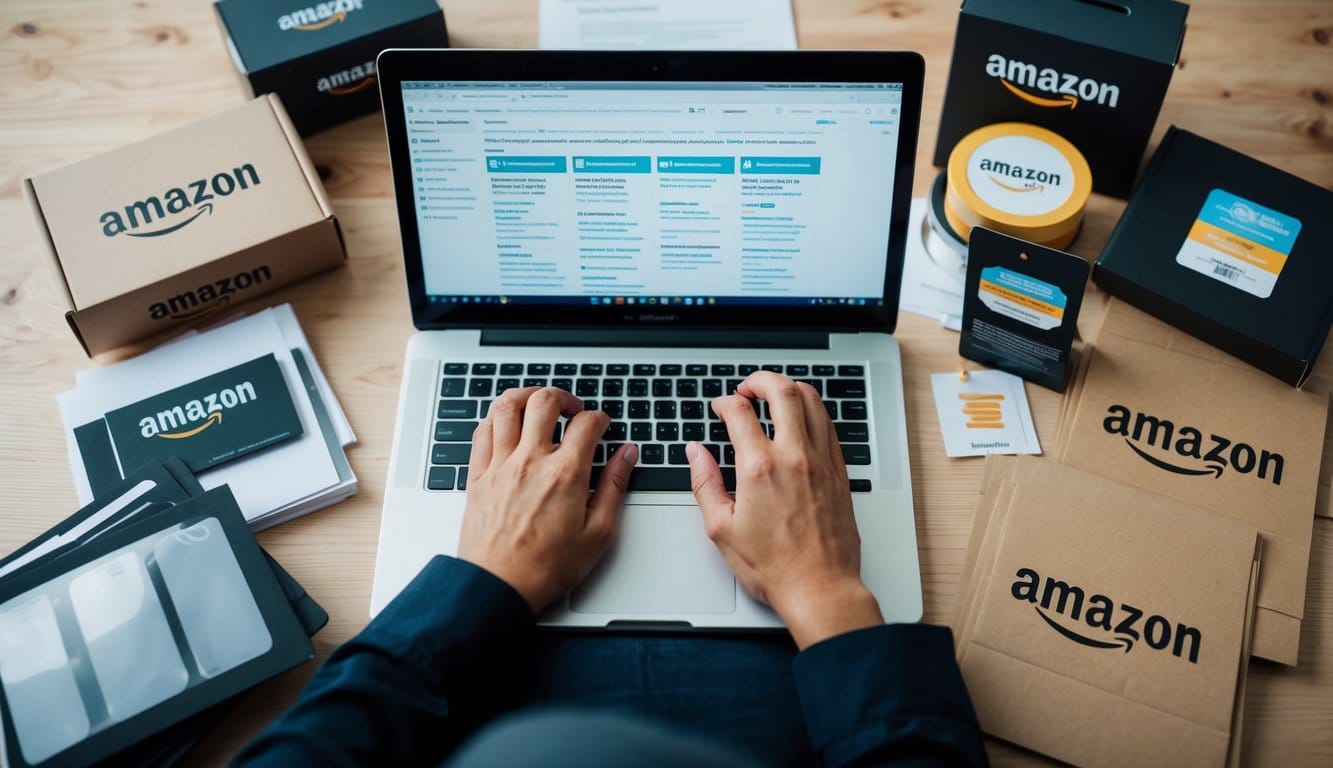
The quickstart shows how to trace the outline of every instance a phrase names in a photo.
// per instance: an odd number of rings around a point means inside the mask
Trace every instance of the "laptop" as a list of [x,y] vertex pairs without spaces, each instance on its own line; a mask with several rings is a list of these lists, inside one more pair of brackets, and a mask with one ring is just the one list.
[[[436,553],[456,554],[466,494],[470,434],[496,396],[512,386],[563,387],[612,417],[597,462],[627,440],[641,447],[617,535],[593,575],[539,620],[552,626],[756,630],[782,627],[775,613],[745,595],[707,535],[692,495],[683,447],[698,439],[718,458],[729,486],[735,487],[734,453],[708,403],[756,370],[775,370],[819,388],[843,446],[862,546],[862,575],[889,621],[919,621],[922,610],[899,349],[894,337],[922,92],[923,60],[911,52],[585,52],[445,49],[384,51],[377,64],[415,333],[407,345],[370,607],[377,614]],[[765,403],[755,411],[768,424]]]

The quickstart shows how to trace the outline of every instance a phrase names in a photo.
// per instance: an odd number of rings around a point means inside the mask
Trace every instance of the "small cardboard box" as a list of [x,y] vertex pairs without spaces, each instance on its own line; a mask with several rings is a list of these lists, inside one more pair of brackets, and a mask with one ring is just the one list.
[[960,12],[945,100],[933,162],[944,167],[953,148],[969,132],[989,124],[1014,121],[1035,124],[1054,131],[1073,143],[1089,161],[1096,192],[1122,197],[1129,194],[1179,56],[1189,6],[1170,0],[964,0]]
[[444,15],[435,0],[247,0],[216,0],[215,7],[226,45],[250,94],[279,93],[301,135],[308,135],[380,109],[375,70],[375,58],[384,48],[448,47]]
[[1237,760],[1243,709],[1246,663],[1262,546],[1255,527],[1049,461],[1019,458],[988,464],[969,547],[957,621],[959,662],[983,731],[1073,764],[1092,766],[1147,765],[1216,766]]
[[224,113],[22,182],[67,308],[66,319],[90,356],[151,336],[346,261],[341,232],[316,172],[279,99],[271,94]]
[[1333,192],[1174,126],[1170,127],[1095,266],[1093,279],[1102,289],[1294,386],[1301,386],[1309,375],[1333,324],[1333,261],[1328,252],[1333,238]]
[[1219,517],[1237,520],[1259,529],[1264,542],[1264,571],[1260,579],[1253,651],[1256,656],[1294,666],[1298,659],[1315,510],[1328,412],[1328,397],[1292,389],[1257,371],[1193,352],[1199,343],[1172,328],[1163,334],[1151,333],[1152,319],[1119,302],[1112,302],[1087,364],[1071,387],[1072,404],[1064,416],[1053,454],[1057,460],[1106,477],[1212,511]]

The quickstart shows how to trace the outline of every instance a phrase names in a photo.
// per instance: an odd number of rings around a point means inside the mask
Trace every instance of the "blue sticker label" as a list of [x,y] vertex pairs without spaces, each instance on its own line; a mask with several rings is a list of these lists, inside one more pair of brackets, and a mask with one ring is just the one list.
[[1300,220],[1220,189],[1212,189],[1175,260],[1182,266],[1238,288],[1260,298],[1269,298],[1301,229]]

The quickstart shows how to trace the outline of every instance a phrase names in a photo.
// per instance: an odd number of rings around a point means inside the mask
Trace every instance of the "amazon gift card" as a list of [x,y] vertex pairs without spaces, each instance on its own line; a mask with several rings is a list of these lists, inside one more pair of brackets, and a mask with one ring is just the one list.
[[106,413],[104,421],[120,465],[126,471],[176,455],[194,473],[300,436],[303,428],[286,381],[272,353]]

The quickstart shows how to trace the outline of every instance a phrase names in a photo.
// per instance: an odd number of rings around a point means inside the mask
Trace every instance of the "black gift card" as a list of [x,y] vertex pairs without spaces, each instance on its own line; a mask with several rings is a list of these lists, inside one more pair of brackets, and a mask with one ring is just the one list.
[[302,426],[286,381],[274,355],[267,355],[107,413],[104,417],[122,467],[127,472],[152,461],[161,461],[175,454],[192,470],[196,472],[301,435]]
[[1060,392],[1066,387],[1072,342],[1076,332],[1076,323],[1089,273],[1089,265],[1079,257],[1040,246],[977,226],[970,235],[963,315],[959,352],[961,356],[1008,372]]
[[255,541],[229,490],[224,486],[118,525],[73,551],[25,569],[0,582],[0,646],[14,651],[0,658],[0,717],[9,766],[70,766],[91,764],[313,657],[313,647],[280,579]]

